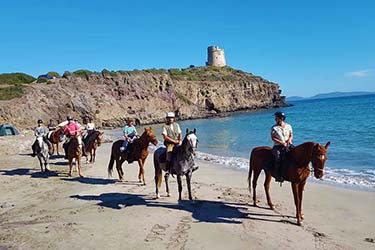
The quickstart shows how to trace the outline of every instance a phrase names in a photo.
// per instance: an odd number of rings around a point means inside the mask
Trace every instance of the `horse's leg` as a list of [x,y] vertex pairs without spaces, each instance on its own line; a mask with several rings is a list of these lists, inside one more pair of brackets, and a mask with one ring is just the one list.
[[137,159],[139,160],[137,161],[139,166],[139,170],[138,179],[141,184],[142,182],[142,160],[141,159]]
[[93,163],[95,162],[96,154],[96,147],[92,147],[94,148],[90,151],[90,155],[91,157],[90,162]]
[[193,200],[192,196],[191,187],[191,183],[192,171],[190,171],[184,176],[186,176],[187,188],[188,190],[189,200]]
[[56,149],[57,155],[61,155],[59,153],[59,142],[57,142],[56,145]]
[[72,175],[73,159],[71,158],[69,158],[68,162],[69,160],[69,174],[68,174],[71,178]]
[[50,171],[49,166],[49,157],[50,157],[48,153],[47,152],[45,159],[45,171],[47,171],[45,172]]
[[266,194],[267,199],[267,203],[271,209],[274,209],[274,207],[272,203],[269,191],[270,187],[271,179],[272,181],[272,176],[266,172],[265,177],[264,187]]
[[182,183],[181,176],[179,175],[177,175],[178,188],[179,194],[179,200],[182,200]]
[[169,184],[168,179],[169,181],[169,175],[171,175],[167,172],[166,172],[164,177],[165,179],[166,189],[167,197],[170,197],[171,195],[169,189]]
[[294,201],[296,209],[296,213],[297,223],[299,225],[301,225],[300,212],[301,214],[300,208],[299,191],[299,185],[295,183],[291,183],[291,185],[293,193]]
[[254,173],[252,184],[253,192],[253,205],[256,206],[259,201],[258,199],[257,201],[256,195],[256,191],[257,181],[259,177],[261,170],[253,169]]
[[156,197],[157,199],[160,198],[159,191],[161,185],[162,179],[162,169],[158,166],[155,165],[155,177],[154,177],[156,189]]
[[116,160],[116,169],[118,173],[119,179],[119,181],[123,181],[123,177],[120,163],[120,159],[116,159],[115,162]]
[[298,193],[299,195],[299,204],[300,218],[301,222],[302,222],[304,218],[303,219],[302,207],[302,203],[303,193],[306,182],[306,180],[302,182],[300,182],[300,183],[298,187],[299,187]]
[[43,163],[42,158],[39,154],[38,152],[37,156],[40,164],[41,172],[45,171],[43,169]]
[[78,167],[78,170],[79,176],[83,178],[84,177],[81,172],[81,157],[78,156],[76,159],[76,163]]
[[146,185],[144,173],[144,167],[145,159],[140,159],[138,160],[139,168],[139,180],[142,184],[143,182],[143,185]]

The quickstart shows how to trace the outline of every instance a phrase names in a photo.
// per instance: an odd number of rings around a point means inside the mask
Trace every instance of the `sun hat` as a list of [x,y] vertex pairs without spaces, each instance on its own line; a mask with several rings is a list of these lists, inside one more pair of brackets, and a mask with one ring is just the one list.
[[175,116],[174,112],[167,112],[166,114],[166,118],[175,118]]

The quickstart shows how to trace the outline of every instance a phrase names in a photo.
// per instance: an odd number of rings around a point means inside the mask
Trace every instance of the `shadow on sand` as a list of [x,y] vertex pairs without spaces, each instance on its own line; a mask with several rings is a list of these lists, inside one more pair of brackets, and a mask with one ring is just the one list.
[[115,209],[121,209],[132,206],[163,207],[161,208],[181,210],[190,212],[193,218],[200,222],[219,223],[242,224],[241,219],[262,220],[262,221],[279,222],[285,223],[285,220],[279,218],[286,216],[274,214],[253,213],[249,212],[249,206],[245,203],[237,203],[220,201],[200,200],[191,201],[187,200],[176,203],[170,203],[164,202],[150,198],[144,195],[117,193],[104,193],[99,195],[72,195],[71,198],[89,201],[93,200],[98,201],[97,205],[100,206]]

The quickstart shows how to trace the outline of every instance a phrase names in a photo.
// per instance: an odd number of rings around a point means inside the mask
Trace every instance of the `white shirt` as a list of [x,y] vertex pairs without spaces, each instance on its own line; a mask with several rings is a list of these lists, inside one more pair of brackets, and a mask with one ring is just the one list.
[[[285,124],[284,128],[277,124],[274,125],[271,129],[271,130],[273,134],[276,138],[277,139],[284,142],[287,142],[292,132],[292,128],[290,124],[285,123]],[[281,145],[280,143],[274,142],[275,145]]]

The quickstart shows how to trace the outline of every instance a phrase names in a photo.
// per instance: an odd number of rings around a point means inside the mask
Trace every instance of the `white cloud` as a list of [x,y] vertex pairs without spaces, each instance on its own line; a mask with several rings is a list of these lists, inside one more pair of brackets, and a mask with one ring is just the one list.
[[360,78],[369,76],[370,75],[371,75],[374,70],[375,69],[363,69],[365,70],[360,70],[346,73],[345,75],[349,77],[356,77]]

